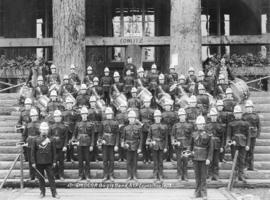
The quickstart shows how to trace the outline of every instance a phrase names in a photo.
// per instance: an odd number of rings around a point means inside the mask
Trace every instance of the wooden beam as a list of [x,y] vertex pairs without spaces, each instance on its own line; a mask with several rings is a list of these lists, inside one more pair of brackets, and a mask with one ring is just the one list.
[[[123,46],[132,45],[149,46],[153,46],[170,45],[170,36],[158,36],[154,37],[86,37],[85,44],[87,46]],[[270,44],[270,33],[260,35],[250,35],[228,36],[202,36],[202,45],[222,45],[220,46],[227,45],[265,45]],[[53,38],[0,38],[0,47],[51,47],[53,43]]]
[[53,42],[53,39],[51,38],[0,38],[0,47],[48,47],[52,46]]

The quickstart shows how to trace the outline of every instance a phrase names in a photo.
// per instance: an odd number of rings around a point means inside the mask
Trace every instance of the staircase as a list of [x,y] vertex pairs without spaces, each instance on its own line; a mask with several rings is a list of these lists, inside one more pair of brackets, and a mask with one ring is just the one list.
[[[262,126],[262,131],[261,136],[257,141],[257,145],[255,151],[255,168],[259,171],[246,171],[247,183],[244,187],[270,187],[270,93],[262,92],[258,93],[254,92],[251,97],[260,115]],[[15,132],[14,127],[17,122],[19,115],[17,102],[18,94],[0,94],[0,182],[4,179],[13,161],[19,152],[19,148],[16,147],[16,143],[20,140],[21,134]],[[168,183],[167,187],[183,187],[185,188],[194,187],[194,174],[190,163],[188,173],[191,180],[186,183],[181,183],[176,180],[176,162],[164,162],[164,174],[165,178],[164,183]],[[77,183],[78,173],[78,162],[73,163],[65,163],[65,173],[66,179],[63,181],[57,181],[57,186],[72,187],[72,183]],[[153,182],[152,169],[153,171],[153,164],[144,164],[140,160],[138,163],[138,174],[139,182],[143,184],[148,184]],[[208,187],[213,187],[215,188],[225,186],[229,177],[232,163],[230,162],[220,164],[220,182],[210,182]],[[98,163],[94,162],[90,164],[92,181],[91,183],[100,183],[103,175],[103,169],[102,162]],[[127,175],[125,163],[121,163],[115,162],[115,181],[120,184],[125,182]],[[20,162],[17,162],[5,186],[17,187],[19,186],[20,174]],[[24,174],[26,180],[28,177],[28,163],[24,163]],[[37,182],[29,181],[25,181],[25,186],[37,186]],[[235,185],[238,187],[244,186],[240,182]],[[226,153],[227,159],[230,159],[230,155]],[[100,187],[92,185],[91,187]]]

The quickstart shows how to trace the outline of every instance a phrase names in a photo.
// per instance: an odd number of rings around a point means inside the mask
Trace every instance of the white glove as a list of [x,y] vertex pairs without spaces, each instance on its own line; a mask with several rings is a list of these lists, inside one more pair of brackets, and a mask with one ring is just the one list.
[[137,152],[139,155],[141,153],[141,149],[138,149]]
[[89,149],[90,152],[94,151],[93,150],[93,146],[90,146]]
[[67,151],[67,147],[63,147],[62,151],[66,152]]
[[210,164],[210,160],[207,159],[206,161],[206,165],[209,165]]
[[224,149],[222,148],[220,148],[220,152],[223,153]]
[[165,148],[164,151],[165,154],[167,152],[167,148]]
[[248,146],[246,146],[245,149],[247,151],[249,151],[250,147]]

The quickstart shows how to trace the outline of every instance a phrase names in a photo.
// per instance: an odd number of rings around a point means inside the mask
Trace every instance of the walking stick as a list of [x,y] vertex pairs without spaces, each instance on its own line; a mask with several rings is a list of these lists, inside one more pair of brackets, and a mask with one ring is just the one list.
[[234,157],[232,168],[231,174],[230,175],[229,182],[227,188],[230,192],[231,191],[234,183],[234,177],[235,169],[238,157],[239,150],[236,150]]
[[45,180],[47,179],[40,173],[40,172],[36,167],[33,167],[38,174]]

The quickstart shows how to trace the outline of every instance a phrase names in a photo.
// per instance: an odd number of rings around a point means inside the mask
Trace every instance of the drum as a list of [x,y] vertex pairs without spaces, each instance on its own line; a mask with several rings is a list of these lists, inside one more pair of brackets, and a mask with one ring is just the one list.
[[67,97],[71,98],[72,99],[73,107],[76,103],[76,100],[71,93],[67,92],[63,94],[63,101],[66,102]]
[[233,94],[237,101],[240,103],[244,101],[249,98],[250,94],[248,86],[245,81],[241,80],[243,79],[235,78],[235,80],[234,81],[230,81],[230,86],[233,92]]
[[37,101],[36,105],[40,110],[44,112],[45,111],[46,111],[48,103],[49,103],[50,99],[45,95],[41,95]]
[[128,103],[127,102],[126,96],[124,94],[120,93],[119,93],[115,95],[116,96],[112,98],[112,103],[118,111],[121,105],[126,105],[126,107]]
[[143,86],[141,90],[138,94],[137,96],[143,103],[145,99],[146,100],[152,99],[152,94],[149,90],[144,87]]

